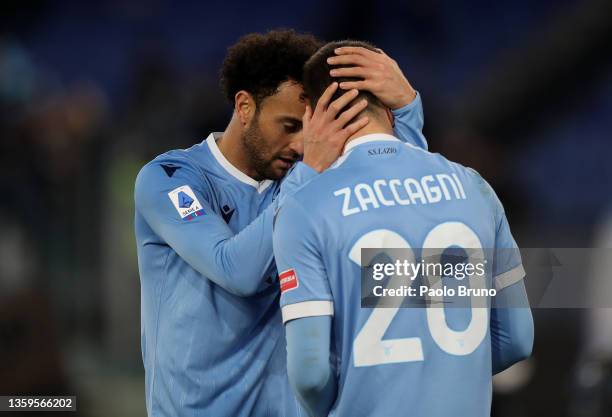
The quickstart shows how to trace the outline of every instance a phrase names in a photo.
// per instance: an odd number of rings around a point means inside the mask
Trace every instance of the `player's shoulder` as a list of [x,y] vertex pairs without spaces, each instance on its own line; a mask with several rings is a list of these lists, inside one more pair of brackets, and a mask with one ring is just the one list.
[[408,143],[404,143],[404,145],[420,153],[422,156],[431,160],[435,160],[438,164],[446,166],[454,173],[469,184],[474,184],[484,196],[489,196],[495,194],[492,188],[484,178],[480,174],[478,171],[471,167],[466,166],[458,162],[450,160],[445,156],[439,153],[432,152],[418,147]]
[[200,172],[205,173],[210,170],[211,165],[214,158],[210,149],[210,140],[214,138],[214,132],[205,139],[198,142],[187,148],[181,149],[175,149],[167,151],[157,156],[147,163],[144,167],[159,165],[163,164],[180,166]]
[[137,176],[137,183],[144,181],[150,181],[161,180],[167,178],[181,178],[185,179],[202,173],[201,169],[196,162],[181,150],[171,150],[156,157],[144,165],[139,172]]
[[177,149],[168,151],[159,155],[144,165],[136,176],[134,192],[135,198],[137,205],[140,200],[150,200],[149,196],[153,196],[160,192],[166,192],[170,189],[182,186],[187,186],[191,188],[196,189],[203,193],[208,194],[210,184],[207,173],[202,163],[202,159],[197,157],[199,144],[187,149]]
[[448,159],[445,155],[422,148],[409,143],[402,143],[404,149],[408,150],[410,154],[427,164],[431,164],[438,165],[442,167],[446,167],[458,174],[466,174],[471,175],[477,172],[472,169],[452,160]]
[[326,199],[324,198],[328,191],[333,193],[333,192],[337,187],[338,182],[336,178],[338,174],[334,170],[328,169],[312,178],[304,184],[299,187],[290,197],[292,201],[302,206],[308,207],[310,211],[313,210],[317,207],[325,204]]
[[445,156],[441,154],[428,151],[410,144],[404,144],[404,145],[418,152],[421,156],[447,168],[460,179],[462,185],[466,186],[476,191],[478,195],[494,207],[495,211],[503,208],[493,188],[481,175],[478,171],[471,167],[466,166],[458,162],[450,160]]
[[143,175],[156,177],[165,174],[167,178],[195,176],[199,178],[208,174],[212,166],[212,156],[208,144],[208,138],[185,149],[175,149],[167,151],[157,156],[143,166],[139,173],[139,176]]
[[456,171],[458,176],[464,185],[474,190],[491,208],[493,212],[503,212],[503,206],[493,188],[478,171],[471,167],[465,166],[456,162],[449,161],[453,166]]

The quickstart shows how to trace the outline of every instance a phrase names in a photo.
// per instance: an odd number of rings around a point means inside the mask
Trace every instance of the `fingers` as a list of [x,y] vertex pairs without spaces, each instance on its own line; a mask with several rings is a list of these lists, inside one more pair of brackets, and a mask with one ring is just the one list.
[[336,91],[338,87],[338,82],[334,82],[328,86],[324,92],[321,96],[318,101],[315,109],[315,113],[325,111],[331,99]]
[[378,48],[375,49],[381,54],[385,56],[388,56],[382,49]]
[[364,56],[370,58],[372,58],[379,55],[379,53],[362,47],[355,47],[348,46],[344,47],[340,47],[335,49],[334,51],[336,55],[340,55],[355,54]]
[[332,56],[327,59],[327,63],[331,65],[345,65],[366,66],[371,61],[361,55],[355,54],[348,54],[342,55]]
[[330,104],[327,111],[329,119],[335,118],[338,113],[348,104],[354,99],[356,98],[359,93],[357,90],[351,90],[346,92],[340,97]]
[[307,128],[309,124],[312,117],[312,110],[309,104],[306,104],[306,106],[304,114],[302,117],[302,124],[303,128]]
[[339,85],[340,88],[344,90],[348,90],[352,89],[363,90],[371,91],[372,86],[370,82],[367,80],[363,80],[361,81],[351,81],[341,82]]
[[337,68],[330,71],[330,75],[334,77],[356,77],[365,78],[369,75],[372,75],[372,71],[362,67],[346,67],[344,68]]
[[337,120],[340,125],[344,126],[362,111],[367,107],[368,103],[366,99],[362,99],[357,103],[353,105],[347,110],[340,115]]
[[358,119],[354,122],[345,127],[343,130],[347,138],[353,135],[353,134],[361,129],[366,126],[369,122],[369,117],[365,116]]

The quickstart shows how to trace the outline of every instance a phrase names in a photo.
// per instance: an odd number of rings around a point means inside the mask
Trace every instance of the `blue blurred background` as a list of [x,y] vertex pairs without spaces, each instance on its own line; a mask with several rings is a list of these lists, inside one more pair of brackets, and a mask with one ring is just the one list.
[[[559,0],[384,2],[337,0],[246,2],[103,1],[99,2],[4,0],[0,5],[0,349],[0,394],[78,394],[80,416],[144,416],[144,384],[140,350],[139,285],[133,229],[133,183],[140,166],[162,151],[198,143],[212,131],[223,131],[232,112],[218,88],[218,71],[227,48],[245,33],[284,27],[310,32],[324,40],[361,39],[373,42],[398,61],[413,86],[422,94],[430,149],[478,170],[497,189],[520,247],[590,247],[602,242],[612,248],[612,228],[606,228],[612,209],[612,2],[596,0]],[[612,320],[595,321],[588,310],[535,310],[536,344],[533,359],[497,379],[493,416],[611,416],[612,409],[597,405],[597,395],[585,388],[598,386],[581,371],[583,362],[590,360],[588,341]],[[589,282],[590,272],[577,278]],[[603,360],[612,357],[611,347]],[[607,388],[612,399],[612,381]]]

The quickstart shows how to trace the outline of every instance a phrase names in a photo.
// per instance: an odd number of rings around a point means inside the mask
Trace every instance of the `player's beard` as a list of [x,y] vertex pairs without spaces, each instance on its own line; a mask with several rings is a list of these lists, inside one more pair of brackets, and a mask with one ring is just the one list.
[[243,144],[252,168],[257,174],[256,180],[270,179],[275,180],[280,179],[271,166],[271,164],[274,159],[266,147],[265,139],[264,139],[258,123],[258,118],[256,117],[251,125],[246,130],[242,138]]

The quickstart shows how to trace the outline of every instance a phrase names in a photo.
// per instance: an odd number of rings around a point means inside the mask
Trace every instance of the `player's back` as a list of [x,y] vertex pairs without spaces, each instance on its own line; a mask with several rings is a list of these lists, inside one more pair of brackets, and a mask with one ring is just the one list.
[[[293,201],[307,208],[311,228],[316,230],[316,244],[328,278],[334,313],[332,347],[339,376],[339,393],[331,415],[428,417],[453,415],[476,417],[489,415],[491,395],[491,357],[488,308],[443,308],[436,306],[413,308],[361,308],[362,289],[360,264],[362,248],[406,248],[418,263],[424,248],[494,248],[499,215],[494,194],[476,173],[442,157],[400,142],[388,135],[377,134],[361,137],[349,143],[345,155],[329,170],[302,189]],[[491,264],[487,269],[486,287],[491,287]],[[311,285],[304,278],[298,285]],[[385,286],[391,281],[381,281]]]

